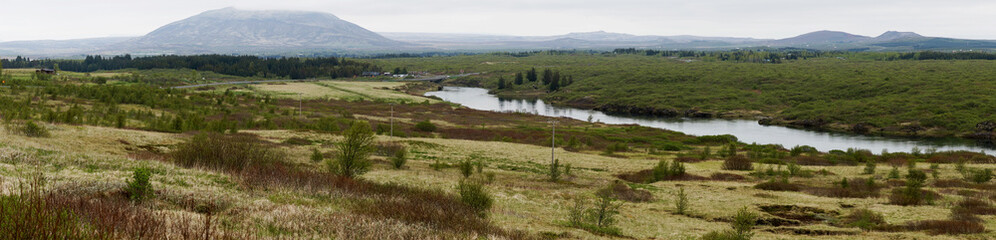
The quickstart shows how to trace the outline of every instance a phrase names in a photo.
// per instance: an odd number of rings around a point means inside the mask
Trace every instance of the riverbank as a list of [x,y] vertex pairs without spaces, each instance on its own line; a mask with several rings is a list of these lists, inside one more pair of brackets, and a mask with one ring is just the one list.
[[[751,120],[763,125],[777,126],[817,131],[889,137],[918,138],[947,138],[954,137],[992,143],[996,139],[996,135],[991,131],[960,132],[939,127],[925,127],[915,122],[909,122],[891,126],[880,126],[870,123],[846,123],[823,119],[791,119],[776,112],[764,112],[757,110],[747,110],[715,111],[701,110],[695,107],[686,109],[662,109],[658,108],[616,104],[606,104],[593,97],[586,97],[575,99],[571,99],[549,94],[543,89],[515,90],[503,90],[489,89],[490,93],[500,98],[517,99],[541,99],[555,106],[559,106],[601,111],[606,113],[655,117],[740,120]],[[478,87],[482,84],[469,85],[451,82],[447,82],[448,85],[471,87]]]
[[432,96],[477,110],[484,110],[500,112],[521,112],[552,117],[565,117],[585,121],[613,124],[631,124],[671,130],[693,135],[716,135],[731,134],[746,143],[755,142],[759,144],[777,144],[789,147],[797,145],[810,145],[822,151],[837,150],[846,150],[852,148],[868,149],[874,151],[894,151],[913,152],[917,149],[964,150],[976,152],[993,150],[992,147],[979,146],[973,141],[961,138],[946,138],[878,136],[866,134],[842,133],[827,131],[817,131],[808,129],[759,124],[757,120],[715,118],[655,117],[646,115],[618,114],[590,109],[567,107],[561,104],[546,102],[541,99],[531,99],[503,98],[489,93],[489,90],[482,88],[458,87],[445,87],[442,91],[428,92],[427,96]]

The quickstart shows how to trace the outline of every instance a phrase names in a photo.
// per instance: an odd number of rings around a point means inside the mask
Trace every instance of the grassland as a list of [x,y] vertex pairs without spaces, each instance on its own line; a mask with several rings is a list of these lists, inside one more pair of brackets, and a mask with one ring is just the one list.
[[[528,54],[485,54],[465,56],[387,59],[375,60],[379,65],[440,72],[461,70],[488,73],[479,77],[470,77],[450,83],[488,88],[503,97],[538,97],[557,104],[615,112],[666,116],[713,117],[763,119],[765,123],[833,131],[906,136],[954,136],[988,138],[994,136],[990,128],[977,128],[977,124],[996,121],[996,99],[990,93],[996,91],[993,79],[996,61],[976,60],[885,61],[872,59],[861,53],[842,53],[836,56],[783,61],[773,64],[727,62],[693,57],[682,58],[629,54],[569,52],[543,52]],[[534,68],[540,72],[547,70],[559,71],[562,76],[572,76],[575,82],[552,93],[539,81],[516,85],[511,83],[516,73],[523,73]],[[498,90],[497,81],[499,77],[506,79],[509,87]]]
[[[741,207],[761,215],[753,239],[985,239],[991,237],[991,232],[937,234],[930,231],[960,229],[951,225],[918,230],[910,227],[923,221],[951,220],[953,207],[970,198],[984,202],[970,215],[979,219],[955,224],[977,224],[987,230],[996,227],[996,211],[989,211],[996,200],[996,186],[991,179],[975,185],[963,180],[966,169],[996,169],[996,159],[972,152],[925,152],[916,154],[876,154],[864,151],[822,153],[776,146],[756,146],[732,141],[728,136],[692,136],[639,126],[619,126],[560,119],[555,154],[571,171],[558,181],[548,180],[551,141],[546,122],[551,118],[518,113],[481,112],[402,93],[408,87],[396,83],[334,82],[252,86],[199,91],[138,91],[157,101],[119,101],[117,104],[155,113],[155,118],[128,117],[129,124],[119,128],[95,119],[78,122],[45,121],[45,114],[11,114],[0,127],[0,186],[4,200],[26,194],[22,190],[43,176],[48,199],[79,199],[134,209],[133,216],[153,216],[148,222],[164,225],[158,238],[182,239],[185,230],[213,238],[286,239],[696,239],[710,232],[730,229],[730,221]],[[275,165],[251,165],[244,170],[180,164],[174,153],[201,131],[213,131],[216,137],[259,143],[254,146],[281,154]],[[355,181],[333,176],[323,162],[312,161],[312,152],[334,153],[334,147],[349,124],[368,124],[377,131],[372,169]],[[635,202],[617,200],[619,237],[568,225],[569,206],[577,199],[596,197],[596,191],[620,183],[624,192],[650,196]],[[45,94],[46,89],[0,89],[12,104],[43,95],[45,101],[31,101],[31,108],[59,109],[71,102],[90,112],[108,103],[103,94]],[[939,194],[929,204],[893,205],[889,193],[904,188],[907,169],[936,173],[922,189]],[[483,217],[465,212],[466,206],[456,200],[459,181],[482,182],[495,203]],[[138,203],[129,202],[122,192],[136,168],[151,168],[154,197]],[[123,221],[106,220],[99,212],[76,211],[83,227],[98,231],[112,231],[112,238],[136,238]],[[197,111],[207,123],[227,122],[238,127],[222,128],[169,128],[169,132],[153,127],[164,116],[172,119]],[[873,178],[877,186],[872,197],[830,197],[825,191],[835,190],[843,179]],[[661,160],[683,162],[686,172],[677,178],[658,181],[621,179],[655,168]],[[883,215],[882,226],[867,231],[840,223],[852,213],[864,208]],[[748,160],[754,171],[727,170],[723,166],[731,158],[720,153],[722,149],[735,145],[736,155]],[[409,151],[409,162],[399,170],[390,166],[390,150],[403,146]],[[758,188],[769,181],[785,181],[802,189],[784,192]],[[48,133],[46,138],[25,136],[26,121],[38,121]],[[457,166],[464,161],[481,162],[482,169],[465,178]],[[675,209],[678,189],[685,189],[689,208],[681,215]],[[81,92],[116,91],[114,87],[96,85]],[[283,114],[302,104],[304,115]],[[416,125],[428,121],[437,128],[429,131]],[[902,172],[900,178],[890,179],[893,165]],[[307,92],[317,98],[284,98]],[[871,174],[865,174],[866,163],[878,164]],[[99,230],[99,226],[115,226],[120,230]],[[64,89],[80,82],[57,83]]]

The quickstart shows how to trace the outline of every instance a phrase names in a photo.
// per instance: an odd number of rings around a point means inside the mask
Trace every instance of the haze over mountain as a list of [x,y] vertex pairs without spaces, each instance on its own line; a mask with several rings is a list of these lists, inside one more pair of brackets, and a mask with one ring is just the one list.
[[7,56],[13,55],[70,57],[88,54],[121,54],[128,53],[139,55],[218,53],[223,54],[284,55],[310,54],[381,53],[448,51],[478,52],[559,49],[577,49],[610,50],[616,48],[635,48],[715,50],[756,47],[782,48],[787,47],[826,50],[883,51],[996,49],[996,41],[925,37],[915,33],[890,31],[875,37],[863,36],[837,31],[818,31],[783,39],[763,39],[724,37],[636,35],[601,31],[572,33],[549,36],[520,36],[472,34],[412,33],[376,33],[328,13],[300,11],[253,11],[226,8],[209,11],[165,25],[143,36],[130,38],[124,37],[64,40],[0,42],[0,54]]

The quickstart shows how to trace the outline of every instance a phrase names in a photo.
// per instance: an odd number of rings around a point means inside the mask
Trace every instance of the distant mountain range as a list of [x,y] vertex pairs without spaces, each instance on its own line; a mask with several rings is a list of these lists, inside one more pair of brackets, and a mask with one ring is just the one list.
[[835,31],[819,31],[783,39],[763,39],[724,37],[634,35],[599,31],[550,36],[520,36],[469,34],[418,33],[376,33],[327,13],[299,11],[249,11],[227,8],[205,12],[161,27],[143,36],[81,39],[0,42],[0,56],[22,55],[37,57],[68,57],[96,54],[108,55],[129,53],[135,55],[183,54],[201,54],[205,53],[273,55],[324,54],[362,54],[447,51],[456,52],[507,51],[567,49],[610,50],[616,48],[641,48],[695,50],[714,50],[761,47],[774,48],[802,48],[823,50],[877,51],[951,50],[996,50],[996,40],[972,40],[922,36],[912,32],[886,32],[876,37],[863,36]]

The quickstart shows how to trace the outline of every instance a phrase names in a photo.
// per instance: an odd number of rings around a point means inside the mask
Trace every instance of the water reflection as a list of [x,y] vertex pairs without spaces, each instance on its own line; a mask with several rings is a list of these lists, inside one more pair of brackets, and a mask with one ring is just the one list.
[[910,152],[915,146],[921,149],[934,148],[941,150],[966,150],[978,152],[987,151],[992,154],[993,150],[992,146],[984,146],[969,140],[950,138],[915,139],[888,137],[866,136],[849,134],[820,132],[796,129],[778,126],[765,126],[750,120],[660,118],[637,116],[608,115],[599,111],[554,106],[547,104],[541,100],[513,99],[501,99],[489,94],[486,89],[463,87],[444,87],[442,91],[428,92],[426,96],[435,96],[473,109],[504,112],[516,112],[558,117],[566,117],[578,120],[600,122],[612,124],[632,124],[672,130],[694,135],[709,135],[730,134],[747,143],[755,142],[761,144],[780,144],[787,147],[798,145],[810,145],[822,151],[837,149],[858,148],[867,149],[877,152],[884,150]]

